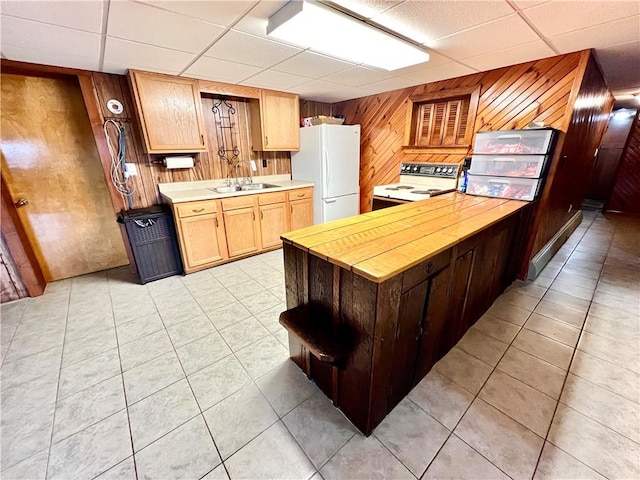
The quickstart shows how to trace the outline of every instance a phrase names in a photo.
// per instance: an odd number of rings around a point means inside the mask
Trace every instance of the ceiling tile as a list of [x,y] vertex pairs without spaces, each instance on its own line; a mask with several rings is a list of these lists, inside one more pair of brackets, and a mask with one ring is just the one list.
[[477,71],[455,62],[445,64],[432,67],[427,67],[421,71],[412,72],[408,74],[404,74],[403,77],[413,80],[422,84],[458,77],[474,73]]
[[640,65],[640,41],[636,41],[625,44],[607,48],[600,49],[596,49],[596,55],[605,73],[605,77],[611,89],[634,89],[634,91],[640,93],[640,68],[629,68],[630,65]]
[[268,18],[276,12],[286,4],[288,0],[263,0],[242,18],[233,28],[238,31],[252,34],[257,36],[266,37]]
[[640,40],[640,16],[638,15],[632,17],[589,28],[550,38],[549,39],[552,45],[558,49],[561,53],[566,53],[589,48],[605,48],[621,44],[628,43]]
[[40,49],[25,48],[17,46],[7,46],[3,45],[3,58],[24,62],[72,68],[95,71],[99,71],[99,56],[85,57],[76,55],[64,51],[44,52]]
[[405,88],[416,85],[421,82],[404,78],[396,77],[391,78],[380,81],[371,83],[365,85],[366,88],[376,93],[385,92]]
[[480,71],[485,71],[506,66],[513,65],[556,55],[556,54],[543,40],[533,42],[515,47],[468,58],[462,60],[465,64]]
[[462,58],[479,55],[535,41],[539,39],[538,35],[516,14],[443,38],[433,43],[433,50],[458,60]]
[[518,9],[523,10],[536,6],[546,3],[548,3],[552,0],[512,0],[514,5],[518,8]]
[[324,80],[341,84],[352,86],[358,86],[394,77],[392,73],[386,72],[371,69],[359,66],[324,77]]
[[228,1],[219,0],[213,1],[174,1],[152,0],[139,0],[139,1],[170,11],[213,23],[219,25],[229,26],[244,15],[250,9],[259,2],[257,1],[236,0]]
[[82,2],[74,1],[2,1],[2,15],[9,15],[86,31],[96,33],[101,33],[102,27],[103,4],[102,0],[87,0]]
[[[101,36],[97,34],[18,18],[2,15],[1,22],[2,27],[0,41],[3,53],[9,58],[16,60],[29,61],[38,63],[49,64],[49,58],[57,58],[59,62],[63,59],[77,57],[86,59],[89,65],[96,65],[91,69],[97,69],[100,53],[100,46]],[[63,66],[70,66],[63,63],[57,63]],[[22,59],[21,54],[28,56]],[[72,45],[73,49],[68,48]]]
[[270,70],[266,70],[255,75],[240,83],[246,85],[277,90],[289,89],[307,82],[309,82],[310,78],[292,74]]
[[193,76],[199,78],[221,82],[232,83],[237,83],[261,71],[261,68],[213,58],[202,56],[184,72],[184,76]]
[[301,98],[309,99],[313,96],[327,95],[333,92],[344,90],[344,85],[334,83],[323,80],[312,80],[312,81],[299,85],[288,90],[291,92],[299,94]]
[[392,71],[393,75],[407,78],[411,78],[407,75],[415,72],[419,72],[429,68],[441,65],[448,63],[451,63],[451,60],[439,54],[429,50],[430,57],[428,62],[423,63],[399,69]]
[[251,35],[230,30],[203,55],[260,67],[269,67],[286,59],[302,51],[302,49],[289,46]]
[[191,54],[169,49],[107,37],[105,49],[104,61],[113,64],[122,65],[155,71],[169,72],[176,74],[182,71],[193,59],[193,55]]
[[372,18],[372,20],[390,29],[421,43],[431,46],[432,40],[515,13],[513,8],[503,0],[469,1],[428,1],[410,1],[402,3],[379,15]]
[[293,74],[301,75],[313,78],[319,78],[339,72],[355,66],[354,64],[339,60],[323,55],[304,51],[274,66],[272,69]]
[[613,0],[597,1],[556,0],[526,10],[524,14],[544,36],[550,37],[623,18],[640,13],[640,1],[617,1]]
[[191,53],[199,53],[225,31],[223,27],[204,22],[182,15],[166,11],[147,5],[131,2],[118,1],[110,3],[108,29],[108,36]]
[[369,19],[402,2],[404,0],[333,0],[333,2],[348,10],[356,13],[361,16]]
[[127,73],[128,69],[136,69],[147,70],[152,71],[156,73],[160,73],[172,75],[176,74],[175,70],[165,70],[161,68],[155,67],[152,68],[140,65],[127,64],[123,64],[115,62],[108,62],[103,62],[103,67],[101,71],[105,73],[118,74],[122,75]]

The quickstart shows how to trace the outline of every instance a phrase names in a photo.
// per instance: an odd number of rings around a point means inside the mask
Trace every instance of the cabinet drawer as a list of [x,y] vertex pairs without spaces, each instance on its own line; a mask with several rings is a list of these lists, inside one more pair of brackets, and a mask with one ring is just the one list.
[[467,189],[467,194],[483,196],[505,198],[531,201],[536,197],[542,183],[543,179],[514,178],[508,177],[475,176],[470,174]]
[[312,198],[313,194],[312,193],[312,188],[303,188],[305,189],[301,189],[293,190],[288,192],[290,202],[291,201],[303,199]]
[[260,194],[258,198],[259,205],[266,205],[278,203],[284,203],[286,200],[286,192],[273,192],[275,193]]
[[469,173],[476,175],[487,175],[513,177],[534,178],[539,178],[544,170],[547,156],[542,155],[473,155]]
[[223,199],[221,200],[222,206],[223,211],[252,207],[254,206],[254,196],[252,195],[243,196]]
[[490,154],[546,154],[549,150],[553,136],[554,131],[550,129],[543,129],[541,130],[524,130],[502,131],[480,132],[477,133],[475,148],[473,153]]
[[217,212],[217,206],[215,201],[199,201],[197,202],[191,202],[180,204],[176,206],[177,215],[182,218],[197,215],[208,214]]
[[403,293],[414,287],[428,278],[445,268],[450,264],[451,256],[451,249],[449,249],[411,268],[404,273],[402,281],[402,291]]

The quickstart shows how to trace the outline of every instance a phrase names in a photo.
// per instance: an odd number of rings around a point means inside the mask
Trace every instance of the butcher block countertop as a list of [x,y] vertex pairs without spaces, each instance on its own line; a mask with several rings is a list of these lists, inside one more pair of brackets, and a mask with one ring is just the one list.
[[474,196],[456,193],[450,193],[431,198],[371,212],[286,233],[281,238],[286,242],[373,281],[380,283],[455,245],[511,215],[526,206],[529,202]]

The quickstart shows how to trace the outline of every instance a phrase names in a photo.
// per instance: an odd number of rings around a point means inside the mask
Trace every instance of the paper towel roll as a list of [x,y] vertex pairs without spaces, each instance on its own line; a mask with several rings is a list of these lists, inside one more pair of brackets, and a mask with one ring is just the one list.
[[164,157],[164,164],[167,169],[194,168],[194,158],[187,156],[175,156],[173,157]]

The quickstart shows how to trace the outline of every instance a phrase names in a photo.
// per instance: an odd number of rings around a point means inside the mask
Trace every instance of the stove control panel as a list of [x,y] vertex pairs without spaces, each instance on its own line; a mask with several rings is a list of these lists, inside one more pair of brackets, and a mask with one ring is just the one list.
[[400,175],[412,175],[424,177],[450,178],[454,179],[458,177],[460,166],[459,164],[429,163],[401,163]]

